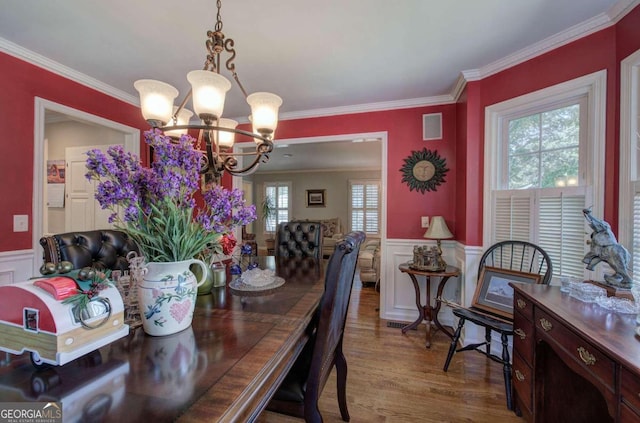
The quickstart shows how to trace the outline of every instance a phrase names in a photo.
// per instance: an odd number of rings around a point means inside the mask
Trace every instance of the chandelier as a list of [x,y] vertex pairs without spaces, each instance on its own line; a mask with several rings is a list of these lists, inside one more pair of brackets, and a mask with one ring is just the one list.
[[[169,84],[159,81],[147,79],[135,81],[134,86],[139,93],[142,113],[145,119],[152,127],[164,131],[166,135],[177,138],[191,129],[199,131],[198,140],[196,146],[203,154],[201,173],[211,175],[217,184],[225,170],[234,175],[247,175],[256,170],[259,163],[266,163],[273,148],[273,137],[278,121],[278,110],[283,100],[277,95],[265,92],[258,92],[248,95],[239,79],[233,62],[236,55],[233,38],[226,38],[222,31],[223,25],[220,14],[221,0],[217,0],[216,29],[207,31],[206,49],[207,53],[204,69],[191,71],[187,75],[187,79],[191,85],[190,91],[177,107],[172,104],[178,95],[178,90]],[[226,92],[231,89],[231,82],[221,74],[221,53],[227,53],[230,57],[223,63],[242,92],[251,109],[250,120],[252,124],[253,132],[236,129],[238,121],[222,118]],[[255,151],[238,153],[232,152],[236,134],[247,136],[255,141]],[[184,107],[191,98],[193,108],[201,123],[197,124],[190,124],[190,118],[194,113]],[[251,162],[243,167],[239,167],[238,156],[255,156]],[[203,139],[205,150],[201,150]]]

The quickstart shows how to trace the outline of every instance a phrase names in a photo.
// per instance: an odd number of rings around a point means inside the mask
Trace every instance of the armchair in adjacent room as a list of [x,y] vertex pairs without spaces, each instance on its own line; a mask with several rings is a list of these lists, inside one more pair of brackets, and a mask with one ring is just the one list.
[[362,285],[373,284],[377,287],[380,279],[380,239],[370,239],[363,244],[360,250],[358,261],[359,274]]

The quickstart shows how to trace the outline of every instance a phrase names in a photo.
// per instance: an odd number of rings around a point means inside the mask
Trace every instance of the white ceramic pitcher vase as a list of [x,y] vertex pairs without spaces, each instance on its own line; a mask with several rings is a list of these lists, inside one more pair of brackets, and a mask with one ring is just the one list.
[[[146,265],[146,272],[138,286],[138,300],[142,316],[143,328],[146,333],[153,336],[159,336],[170,335],[182,331],[191,325],[194,311],[198,287],[204,283],[207,270],[206,264],[200,260],[193,259],[176,262],[151,262]],[[189,268],[191,264],[196,264],[202,267],[201,279],[197,280]]]

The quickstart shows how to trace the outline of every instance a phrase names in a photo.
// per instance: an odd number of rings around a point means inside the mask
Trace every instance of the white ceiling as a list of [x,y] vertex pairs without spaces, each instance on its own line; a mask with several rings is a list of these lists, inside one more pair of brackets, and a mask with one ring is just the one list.
[[[265,91],[275,92],[284,99],[280,118],[286,118],[450,102],[454,100],[461,72],[469,79],[489,74],[580,35],[609,25],[625,11],[638,4],[638,0],[341,0],[223,0],[221,14],[226,36],[235,40],[237,73],[248,92]],[[190,70],[202,68],[205,58],[206,31],[214,27],[216,11],[214,0],[152,0],[66,1],[0,0],[0,50],[40,63],[134,104],[138,101],[132,82],[144,78],[159,79],[175,86],[183,94],[189,89],[185,75]],[[248,107],[235,86],[227,97],[224,116],[247,119]]]

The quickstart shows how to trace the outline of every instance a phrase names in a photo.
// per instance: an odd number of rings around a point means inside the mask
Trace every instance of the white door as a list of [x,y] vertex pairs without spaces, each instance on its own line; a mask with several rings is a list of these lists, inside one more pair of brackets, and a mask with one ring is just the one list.
[[66,166],[65,189],[65,232],[80,231],[111,228],[114,226],[107,221],[111,211],[102,209],[94,196],[96,181],[88,181],[85,176],[87,171],[86,167],[87,151],[93,149],[99,149],[106,152],[109,145],[93,146],[69,147],[65,149],[65,162]]

